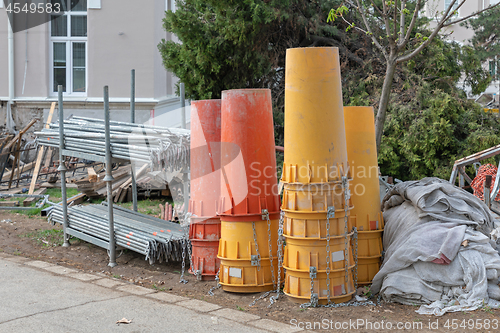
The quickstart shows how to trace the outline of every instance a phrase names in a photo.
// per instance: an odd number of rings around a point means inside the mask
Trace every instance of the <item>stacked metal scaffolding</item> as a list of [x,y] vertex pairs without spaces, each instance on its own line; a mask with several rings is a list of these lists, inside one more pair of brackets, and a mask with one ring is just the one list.
[[[113,210],[114,220],[114,231],[117,246],[142,254],[152,263],[156,262],[181,261],[182,253],[190,243],[185,238],[185,233],[179,224],[163,220],[115,206]],[[108,219],[108,207],[104,205],[88,205],[84,206],[68,207],[68,227],[69,234],[108,249],[109,230]],[[53,207],[48,216],[49,222],[63,224],[63,207],[58,205]]]
[[[189,166],[190,138],[190,130],[170,128],[114,121],[110,121],[110,145],[112,158],[121,159],[150,164],[155,169],[177,170]],[[105,140],[105,127],[104,120],[81,117],[73,117],[69,120],[64,120],[64,135],[65,155],[94,160],[96,156],[104,158],[106,149]],[[50,128],[35,133],[37,137],[37,143],[44,146],[59,148],[59,123],[50,124]]]
[[[116,253],[117,245],[144,254],[150,262],[168,260],[182,260],[184,266],[184,257],[186,250],[191,250],[186,231],[177,224],[149,217],[135,212],[113,207],[112,192],[112,159],[149,163],[152,169],[179,171],[187,172],[189,168],[190,130],[173,129],[129,123],[110,121],[109,98],[108,86],[103,87],[104,120],[81,117],[75,117],[70,120],[63,120],[63,88],[58,85],[58,100],[59,122],[37,133],[39,144],[59,148],[59,169],[61,177],[62,207],[55,206],[50,213],[50,221],[62,223],[64,234],[64,247],[69,246],[69,235],[74,236],[97,245],[108,249],[110,267],[116,266]],[[64,160],[69,156],[106,163],[107,203],[106,208],[96,206],[84,207],[72,207],[68,213],[65,173],[67,169]],[[131,118],[134,122],[134,93],[131,97]],[[132,92],[134,89],[134,71],[132,71]],[[136,201],[134,197],[134,209],[136,209]],[[133,192],[133,197],[138,194]]]

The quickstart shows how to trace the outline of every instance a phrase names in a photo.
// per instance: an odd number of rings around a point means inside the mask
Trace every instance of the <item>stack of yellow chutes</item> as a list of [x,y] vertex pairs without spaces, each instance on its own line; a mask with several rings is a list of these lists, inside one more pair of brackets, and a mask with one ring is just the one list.
[[350,300],[355,291],[354,284],[355,262],[351,245],[354,233],[349,217],[351,207],[349,195],[349,184],[351,177],[348,165],[338,48],[324,47],[326,48],[304,48],[288,49],[286,57],[285,94],[285,152],[282,179],[284,186],[282,209],[284,213],[284,235],[286,242],[283,264],[286,272],[284,292],[295,301],[302,302],[310,300],[312,304],[338,303]]
[[379,176],[376,145],[373,107],[344,107],[344,113],[348,158],[353,178],[351,185],[351,196],[354,207],[351,211],[351,220],[353,225],[357,227],[358,233],[358,284],[370,284],[373,278],[380,268],[383,247],[382,242],[382,235],[384,224],[380,204]]

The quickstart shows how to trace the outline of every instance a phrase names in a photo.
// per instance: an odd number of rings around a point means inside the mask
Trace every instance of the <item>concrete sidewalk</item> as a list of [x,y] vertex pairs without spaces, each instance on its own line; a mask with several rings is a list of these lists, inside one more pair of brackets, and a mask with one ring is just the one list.
[[[166,292],[160,292],[97,275],[88,274],[72,269],[40,261],[0,253],[0,332],[211,332],[296,332],[300,330],[289,325],[266,319],[244,312],[225,308],[206,302],[182,297]],[[129,324],[116,324],[122,317],[133,321]]]

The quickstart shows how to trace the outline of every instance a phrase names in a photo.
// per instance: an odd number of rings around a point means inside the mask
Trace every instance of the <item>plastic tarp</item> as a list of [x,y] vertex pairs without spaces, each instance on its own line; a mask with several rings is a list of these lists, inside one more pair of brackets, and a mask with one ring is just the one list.
[[443,180],[436,178],[425,178],[419,181],[411,181],[398,184],[391,189],[384,198],[382,204],[385,223],[384,242],[385,255],[382,267],[373,280],[371,290],[375,293],[379,292],[386,301],[412,305],[421,305],[417,312],[421,314],[433,314],[439,316],[447,312],[475,310],[487,305],[493,308],[500,307],[500,289],[498,285],[500,273],[500,258],[495,240],[490,239],[490,235],[496,226],[495,220],[486,205],[473,195]]

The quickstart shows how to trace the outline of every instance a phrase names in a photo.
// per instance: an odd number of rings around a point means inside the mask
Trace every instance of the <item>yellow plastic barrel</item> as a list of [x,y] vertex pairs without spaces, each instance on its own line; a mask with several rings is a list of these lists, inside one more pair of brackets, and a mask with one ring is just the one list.
[[[313,266],[319,271],[326,270],[326,260],[327,252],[326,250],[327,240],[317,240],[313,241],[305,239],[293,238],[287,238],[287,243],[285,248],[283,264],[286,270],[306,271],[309,272],[310,267]],[[341,236],[331,237],[329,242],[330,248],[329,257],[331,270],[343,269],[354,264],[350,239],[346,243],[344,235]],[[348,257],[345,257],[346,245],[347,249]]]
[[[291,213],[286,213],[284,218],[283,229],[283,234],[288,238],[321,239],[326,238],[327,232],[327,221],[326,214],[320,218],[308,218],[307,214]],[[330,236],[339,236],[345,234],[345,224],[344,217],[329,218],[330,226]],[[352,230],[353,227],[350,219],[348,219],[347,228],[348,232]]]
[[[310,300],[311,296],[311,280],[309,271],[304,271],[288,270],[287,268],[285,279],[284,293],[291,298],[292,301],[300,303],[306,302]],[[330,281],[330,300],[335,303],[340,303],[349,301],[355,292],[352,271],[355,265],[353,265],[348,268],[348,280],[345,279],[346,273],[344,269],[336,270],[332,270],[329,275]],[[318,294],[319,304],[326,304],[328,299],[327,274],[324,272],[318,272],[316,277],[312,281],[313,282],[312,287],[314,293]]]
[[371,257],[358,257],[358,285],[366,285],[371,284],[374,277],[378,272],[380,268],[381,264],[381,256],[375,256]]
[[284,191],[282,205],[282,210],[289,212],[295,212],[308,213],[308,217],[315,213],[322,214],[326,213],[331,206],[335,209],[335,215],[344,214],[346,206],[348,210],[352,208],[350,202],[345,203],[344,194],[344,187],[339,183],[327,183],[305,184],[284,184]]
[[383,249],[382,236],[383,230],[375,230],[373,231],[358,232],[358,257],[366,257],[381,256]]
[[351,223],[358,228],[358,284],[370,284],[373,278],[379,269],[383,249],[382,238],[384,223],[380,205],[379,171],[378,166],[373,107],[344,107],[344,114],[348,159],[353,179],[351,185],[351,199],[354,206],[350,214]]
[[351,211],[351,217],[360,232],[363,231],[378,230],[383,229],[383,222],[381,218],[379,179],[379,173],[377,157],[373,107],[357,107],[344,107],[344,117],[348,159],[351,170],[352,180],[350,188],[351,192],[351,199],[354,207]]
[[284,146],[285,152],[282,179],[284,183],[317,183],[339,181],[343,175],[347,175],[347,151],[346,147],[339,56],[338,48],[330,47],[314,47],[312,48],[296,48],[288,49],[286,55],[285,96],[285,117]]
[[[221,221],[221,238],[219,242],[218,257],[221,261],[221,270],[219,275],[220,283],[225,291],[238,292],[242,293],[268,291],[274,289],[272,279],[274,271],[275,283],[277,283],[277,277],[278,259],[276,255],[277,251],[277,238],[278,220],[270,220],[270,227],[266,221],[261,220],[253,222],[233,222]],[[270,261],[269,244],[271,244],[272,266]],[[260,255],[260,260],[254,257]],[[279,280],[283,281],[282,276]]]
[[352,228],[349,212],[352,207],[351,202],[346,200],[346,192],[350,176],[348,164],[343,111],[338,48],[299,48],[287,50],[285,82],[285,152],[282,179],[285,185],[281,210],[285,212],[284,223],[284,234],[286,241],[283,264],[286,271],[284,292],[295,301],[304,302],[311,298],[311,287],[322,304],[332,301],[337,302],[344,302],[352,298],[354,291],[354,284],[352,271],[355,267],[351,244]]

